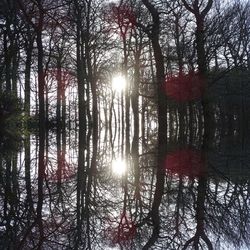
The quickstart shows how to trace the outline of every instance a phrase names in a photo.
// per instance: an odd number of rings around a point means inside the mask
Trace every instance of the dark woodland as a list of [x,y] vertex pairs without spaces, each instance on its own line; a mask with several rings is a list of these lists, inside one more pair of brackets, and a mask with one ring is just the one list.
[[51,250],[147,249],[158,250],[198,249],[219,250],[250,250],[250,25],[250,2],[246,0],[101,0],[0,0],[0,250],[24,250],[28,249]]

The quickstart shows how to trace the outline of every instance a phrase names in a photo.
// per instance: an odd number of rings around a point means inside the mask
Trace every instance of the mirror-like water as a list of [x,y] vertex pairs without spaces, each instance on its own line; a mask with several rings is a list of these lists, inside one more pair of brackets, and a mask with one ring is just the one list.
[[170,130],[165,155],[159,159],[153,121],[145,139],[135,134],[127,143],[117,135],[112,137],[112,131],[101,129],[96,141],[90,132],[83,144],[79,141],[79,133],[75,131],[65,131],[61,133],[47,132],[42,153],[38,137],[33,135],[24,135],[18,150],[7,150],[10,141],[3,142],[0,157],[0,204],[1,208],[0,219],[0,244],[2,249],[192,249],[247,249],[250,244],[250,204],[249,159],[250,144],[248,138],[237,132],[224,134],[219,129],[209,142],[197,136],[200,132],[188,133],[181,137],[182,131]]

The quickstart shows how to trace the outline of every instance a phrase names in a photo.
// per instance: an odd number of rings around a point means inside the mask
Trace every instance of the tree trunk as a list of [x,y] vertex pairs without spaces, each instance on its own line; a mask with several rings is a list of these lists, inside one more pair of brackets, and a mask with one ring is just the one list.
[[159,14],[156,8],[147,0],[142,0],[143,4],[146,6],[152,17],[153,21],[152,29],[148,35],[151,41],[154,55],[156,71],[157,88],[158,106],[158,159],[156,188],[155,190],[153,203],[151,211],[151,215],[153,223],[153,232],[151,237],[143,249],[147,249],[154,244],[157,239],[159,235],[160,229],[160,225],[159,208],[162,198],[164,191],[165,170],[163,164],[164,157],[166,152],[167,136],[167,108],[166,97],[164,92],[163,87],[165,83],[165,76],[164,59],[159,40],[160,28],[160,21]]
[[134,135],[139,135],[139,105],[138,101],[139,97],[139,91],[140,73],[140,67],[139,60],[140,56],[139,52],[137,52],[135,57],[134,80],[133,88],[131,98],[132,107],[134,119]]
[[33,47],[33,38],[31,37],[30,30],[28,30],[28,40],[26,46],[26,53],[25,70],[25,102],[24,107],[25,105],[25,111],[27,116],[30,116],[30,101],[31,89],[30,85],[31,81],[30,82],[31,72],[32,55]]
[[56,114],[57,130],[61,130],[62,121],[61,112],[62,94],[63,89],[62,82],[62,70],[61,61],[59,57],[57,60],[57,99],[56,110]]
[[[202,11],[201,8],[200,4],[198,0],[193,3],[192,7],[185,1],[187,0],[182,0],[183,3],[186,9],[190,11],[190,12],[194,14],[196,21],[196,31],[195,33],[196,41],[197,61],[200,78],[204,80],[205,87],[205,91],[208,87],[207,76],[207,65],[206,61],[205,44],[205,38],[204,34],[205,32],[204,27],[204,23],[205,17],[211,8],[212,6],[213,0],[208,0],[206,5]],[[204,122],[204,141],[208,140],[211,133],[211,131],[210,131],[212,127],[213,119],[214,118],[209,107],[209,103],[207,101],[204,94],[201,101],[202,106],[203,110]]]
[[163,90],[163,87],[165,83],[165,78],[164,61],[162,51],[160,46],[158,37],[154,37],[152,40],[152,43],[154,54],[156,66],[157,91],[158,99],[158,145],[159,163],[159,167],[161,167],[163,158],[166,152],[167,134],[167,107],[166,96]]
[[37,33],[37,37],[36,42],[37,40],[38,58],[38,89],[39,109],[39,131],[42,133],[44,133],[45,113],[45,97],[44,99],[45,85],[44,73],[43,64],[43,50],[42,35],[41,28],[42,28],[43,18],[41,18],[42,20],[39,22],[41,22],[40,29],[38,27]]
[[[4,54],[5,72],[5,89],[7,93],[10,93],[11,91],[11,64],[10,49],[8,45],[7,31],[5,31],[4,34]],[[6,23],[6,27],[8,24],[9,23]]]

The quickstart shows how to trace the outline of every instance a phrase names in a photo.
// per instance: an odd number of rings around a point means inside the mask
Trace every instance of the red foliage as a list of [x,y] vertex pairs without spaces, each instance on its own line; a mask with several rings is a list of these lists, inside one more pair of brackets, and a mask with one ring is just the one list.
[[196,73],[190,73],[184,76],[183,74],[178,76],[169,77],[166,79],[165,86],[165,91],[168,96],[172,98],[176,101],[179,102],[185,102],[190,101],[201,98],[204,90],[204,78],[200,75]]
[[182,149],[172,152],[168,154],[165,160],[165,166],[166,170],[167,170],[174,174],[178,174],[184,176],[192,177],[196,177],[203,176],[205,173],[205,168],[204,159],[202,155],[202,152],[194,149],[188,148],[184,149]]

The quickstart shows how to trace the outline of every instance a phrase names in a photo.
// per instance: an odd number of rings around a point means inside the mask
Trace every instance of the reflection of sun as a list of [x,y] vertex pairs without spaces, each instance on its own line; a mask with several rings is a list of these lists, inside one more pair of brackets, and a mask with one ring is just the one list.
[[117,92],[119,92],[123,91],[126,87],[126,81],[124,77],[125,76],[119,75],[117,75],[113,77],[112,80],[112,89]]
[[118,159],[114,159],[112,162],[112,172],[117,175],[121,175],[120,176],[124,174],[125,173],[127,168],[126,164],[124,160],[120,158],[116,158]]

